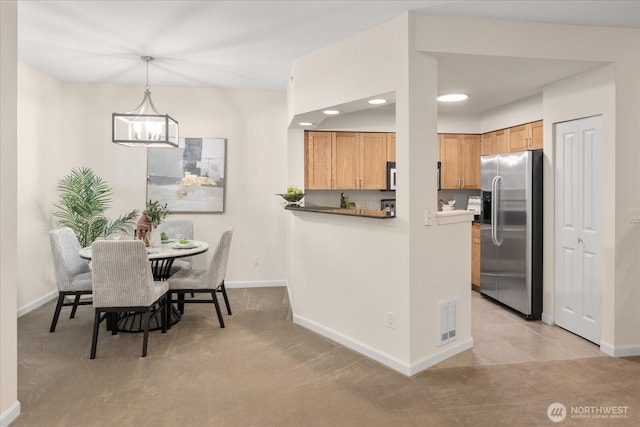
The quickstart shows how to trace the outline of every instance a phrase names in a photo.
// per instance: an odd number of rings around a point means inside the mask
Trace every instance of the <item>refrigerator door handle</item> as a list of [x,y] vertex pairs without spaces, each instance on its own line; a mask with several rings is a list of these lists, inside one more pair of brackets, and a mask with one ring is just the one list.
[[494,245],[499,247],[502,243],[498,237],[498,232],[499,228],[498,217],[499,204],[500,204],[498,184],[502,179],[502,177],[498,175],[493,178],[491,187],[492,191],[491,219],[491,238]]

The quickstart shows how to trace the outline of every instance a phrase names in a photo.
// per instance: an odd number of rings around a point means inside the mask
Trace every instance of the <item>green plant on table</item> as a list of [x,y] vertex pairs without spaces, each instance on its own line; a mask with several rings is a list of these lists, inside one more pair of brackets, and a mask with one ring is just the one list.
[[134,210],[113,220],[109,220],[104,214],[111,204],[112,190],[106,181],[96,175],[90,167],[73,168],[69,174],[59,181],[57,188],[60,194],[60,203],[53,205],[57,209],[52,215],[57,218],[57,225],[70,227],[75,233],[81,246],[85,247],[91,245],[98,237],[106,237],[114,232],[129,233],[134,223],[133,219],[138,215],[138,211]]
[[162,204],[158,201],[149,200],[146,204],[145,210],[143,212],[144,215],[146,215],[153,228],[155,229],[159,226],[169,213],[166,203]]

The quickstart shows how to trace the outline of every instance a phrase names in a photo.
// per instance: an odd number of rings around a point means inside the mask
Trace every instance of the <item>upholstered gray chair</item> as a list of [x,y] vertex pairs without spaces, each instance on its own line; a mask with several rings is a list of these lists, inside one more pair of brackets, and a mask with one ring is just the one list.
[[[68,227],[63,227],[49,232],[58,296],[56,307],[50,328],[51,334],[55,331],[58,319],[63,306],[72,306],[70,317],[74,319],[78,305],[87,305],[93,303],[90,301],[80,301],[81,295],[90,295],[92,292],[92,275],[87,261],[83,260],[78,253],[81,248],[78,240],[72,229]],[[74,302],[65,302],[66,297],[74,297]]]
[[[182,239],[187,239],[192,240],[194,235],[193,221],[189,220],[166,220],[159,225],[158,229],[161,233],[163,232],[171,239],[176,239],[179,234]],[[182,269],[192,269],[192,257],[185,257],[183,258],[175,259],[171,268],[170,275]]]
[[[169,295],[167,299],[167,305],[177,302],[182,309],[184,303],[213,303],[215,307],[221,329],[225,326],[217,296],[217,293],[222,293],[224,299],[228,315],[232,314],[224,282],[225,278],[231,241],[233,232],[233,228],[228,228],[223,232],[212,257],[207,270],[191,269],[193,270],[182,270],[176,273],[167,280],[169,287]],[[207,293],[211,294],[211,299],[184,299],[184,293]],[[174,295],[177,299],[173,299]]]
[[114,319],[120,313],[142,313],[142,326],[144,331],[142,357],[146,357],[150,319],[152,315],[161,315],[162,333],[166,332],[167,321],[165,300],[168,289],[168,282],[154,281],[147,252],[144,243],[139,240],[124,240],[122,241],[95,241],[92,246],[93,304],[95,311],[91,354],[90,358],[94,359],[96,353],[99,325],[104,319],[108,319],[108,324],[113,335],[117,333],[117,325]]

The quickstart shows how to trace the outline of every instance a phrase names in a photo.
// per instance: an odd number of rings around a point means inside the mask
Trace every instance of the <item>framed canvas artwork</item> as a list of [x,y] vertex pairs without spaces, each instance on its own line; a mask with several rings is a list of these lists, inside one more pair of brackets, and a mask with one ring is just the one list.
[[147,200],[157,200],[162,203],[166,203],[171,213],[217,213],[224,212],[225,188],[225,166],[226,138],[179,138],[179,148],[147,148]]

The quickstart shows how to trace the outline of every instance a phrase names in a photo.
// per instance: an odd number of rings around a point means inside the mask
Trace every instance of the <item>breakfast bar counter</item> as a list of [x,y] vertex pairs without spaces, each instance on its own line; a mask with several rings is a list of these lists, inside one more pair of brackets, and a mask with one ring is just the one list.
[[287,210],[303,212],[310,212],[324,214],[328,214],[361,217],[379,219],[390,219],[396,217],[385,211],[379,210],[370,210],[350,208],[341,208],[317,206],[305,207],[289,205],[284,208]]

